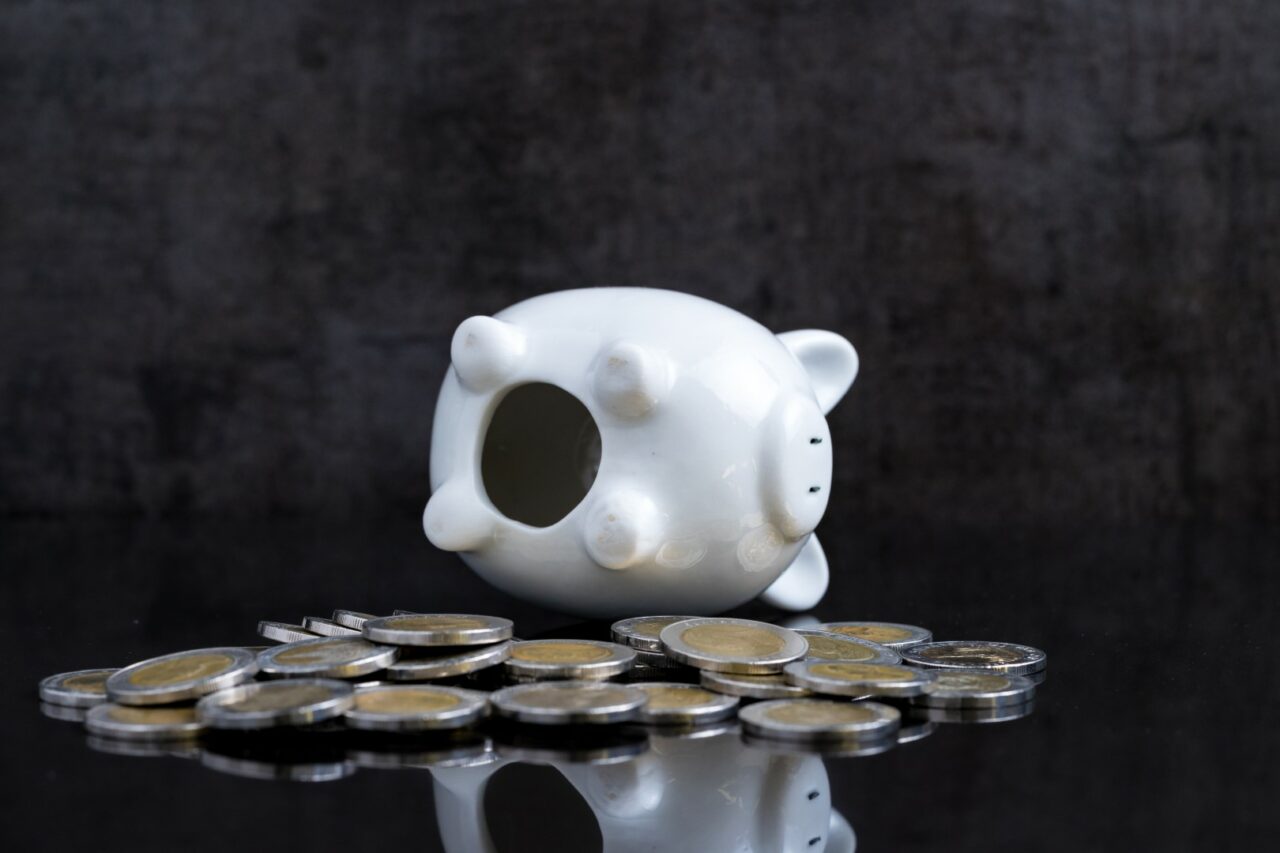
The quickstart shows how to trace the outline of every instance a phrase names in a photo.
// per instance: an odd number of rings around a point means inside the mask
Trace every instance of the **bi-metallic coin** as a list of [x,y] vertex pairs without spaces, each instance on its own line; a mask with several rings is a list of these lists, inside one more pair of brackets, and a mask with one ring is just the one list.
[[212,729],[256,730],[285,726],[302,726],[333,719],[341,715],[353,704],[355,691],[351,685],[342,681],[318,678],[299,678],[243,684],[205,697],[196,704],[196,715]]
[[395,647],[374,644],[360,637],[324,637],[292,643],[272,648],[259,655],[259,664],[264,674],[274,677],[354,678],[383,669],[396,660],[399,653]]
[[637,719],[641,723],[657,725],[694,725],[722,720],[733,715],[738,705],[738,697],[715,693],[695,685],[671,682],[651,682],[632,685],[646,694],[648,701],[641,709]]
[[932,632],[919,626],[897,623],[869,621],[842,621],[822,624],[815,626],[815,630],[826,631],[869,641],[879,645],[900,651],[911,646],[931,641],[933,637]]
[[729,673],[720,673],[704,670],[701,673],[701,684],[708,689],[723,694],[754,699],[803,698],[811,695],[809,690],[787,682],[782,674],[748,675]]
[[106,680],[106,691],[112,702],[125,705],[145,705],[168,704],[190,700],[252,679],[259,669],[255,655],[243,648],[219,647],[180,652],[143,661],[117,671]]
[[807,641],[794,631],[758,621],[720,617],[691,619],[669,625],[660,632],[664,654],[679,662],[705,670],[751,674],[779,673],[788,662],[802,658],[808,649]]
[[258,623],[257,632],[263,638],[280,643],[289,643],[317,637],[321,635],[302,626],[290,623],[263,620]]
[[647,695],[636,686],[594,681],[546,681],[506,687],[490,695],[490,702],[497,715],[520,722],[544,725],[587,724],[605,724],[633,720],[647,701]]
[[949,708],[988,708],[1022,704],[1033,699],[1036,686],[1026,677],[994,673],[941,670],[935,672],[936,677],[924,693],[911,699],[911,704],[930,707]]
[[408,655],[404,654],[387,668],[387,678],[392,681],[401,682],[424,681],[452,677],[479,671],[504,662],[510,654],[511,642],[504,642],[461,650],[451,649],[416,651]]
[[564,639],[550,639],[516,642],[512,644],[509,656],[503,667],[510,676],[538,679],[607,679],[621,674],[633,667],[637,653],[628,647],[610,642]]
[[371,641],[404,646],[468,646],[495,643],[511,639],[513,627],[512,620],[499,617],[467,614],[406,614],[369,619],[362,627],[363,635]]
[[320,617],[306,616],[303,621],[303,628],[314,634],[322,636],[361,636],[361,630],[343,625],[331,619]]
[[795,631],[808,641],[808,650],[805,655],[804,660],[818,660],[841,661],[874,664],[901,664],[901,657],[898,652],[870,641],[816,629],[799,629]]
[[1019,644],[985,641],[944,641],[923,644],[911,647],[903,652],[904,661],[910,665],[936,669],[952,669],[993,672],[1009,675],[1028,675],[1041,672],[1046,667],[1046,656],[1044,652],[1033,647]]
[[336,609],[332,615],[332,620],[341,625],[358,631],[362,629],[364,623],[372,619],[379,618],[375,615],[357,611],[341,609]]
[[902,716],[897,709],[880,703],[805,699],[782,699],[757,703],[742,708],[739,713],[744,732],[756,736],[798,741],[876,740],[895,737]]
[[432,685],[398,685],[357,690],[354,706],[345,712],[344,718],[348,726],[357,729],[377,731],[410,732],[459,728],[472,724],[486,715],[488,711],[487,697],[479,692]]
[[852,663],[837,661],[806,661],[789,664],[784,673],[788,681],[820,694],[847,696],[863,696],[867,695],[900,698],[916,696],[924,692],[936,677],[935,673],[904,666]]
[[662,652],[660,636],[661,631],[670,624],[695,618],[691,616],[643,616],[625,619],[614,623],[611,628],[612,639],[616,642],[640,650],[655,652]]
[[204,728],[203,722],[198,719],[192,706],[187,705],[171,707],[139,707],[105,703],[90,709],[84,724],[90,733],[111,738],[144,741],[178,740],[197,737]]
[[81,708],[93,706],[107,701],[105,682],[117,669],[89,669],[63,673],[47,677],[39,683],[39,695],[41,700],[48,704]]

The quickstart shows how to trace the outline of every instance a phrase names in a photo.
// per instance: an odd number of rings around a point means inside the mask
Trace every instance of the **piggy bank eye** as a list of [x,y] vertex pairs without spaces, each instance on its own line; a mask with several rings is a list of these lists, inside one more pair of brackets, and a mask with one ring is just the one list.
[[601,457],[601,436],[594,419],[580,400],[557,386],[542,382],[517,386],[499,401],[485,435],[481,459],[481,479],[486,492],[495,509],[514,521],[536,527],[547,527],[561,520],[583,500],[593,484]]

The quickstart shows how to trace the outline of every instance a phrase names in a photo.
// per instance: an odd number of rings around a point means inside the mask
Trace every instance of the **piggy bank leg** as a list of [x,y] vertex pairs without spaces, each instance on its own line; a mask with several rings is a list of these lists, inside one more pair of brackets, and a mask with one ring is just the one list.
[[824,595],[828,585],[829,573],[825,554],[815,535],[811,537],[792,563],[777,580],[762,593],[761,598],[770,605],[789,610],[806,610],[817,604]]

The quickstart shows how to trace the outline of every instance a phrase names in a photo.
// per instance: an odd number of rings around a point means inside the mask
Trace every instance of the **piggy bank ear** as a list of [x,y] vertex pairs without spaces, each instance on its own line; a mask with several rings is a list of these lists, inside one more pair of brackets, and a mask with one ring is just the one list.
[[859,360],[853,345],[840,335],[825,330],[798,330],[784,333],[777,336],[800,362],[808,374],[819,405],[824,414],[830,411],[846,393],[856,377],[859,367]]

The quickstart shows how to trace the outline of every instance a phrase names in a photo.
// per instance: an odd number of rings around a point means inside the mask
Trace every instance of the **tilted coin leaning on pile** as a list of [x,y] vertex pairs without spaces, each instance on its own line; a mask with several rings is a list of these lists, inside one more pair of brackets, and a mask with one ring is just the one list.
[[[797,750],[836,756],[873,754],[925,736],[940,722],[994,722],[1016,719],[1031,713],[1037,684],[1044,680],[1046,655],[1038,649],[1010,642],[934,641],[930,631],[916,626],[882,622],[833,622],[795,630],[759,621],[722,617],[653,616],[624,619],[612,625],[612,642],[598,639],[515,639],[513,622],[500,617],[399,611],[387,616],[337,609],[330,618],[306,617],[299,623],[262,621],[257,633],[279,645],[259,647],[222,646],[167,654],[118,669],[79,670],[48,677],[39,684],[42,711],[50,717],[84,723],[96,748],[136,754],[149,747],[172,755],[200,749],[205,741],[253,731],[312,732],[327,738],[383,738],[372,751],[369,742],[334,747],[345,755],[364,756],[363,766],[396,766],[394,755],[412,756],[412,766],[492,760],[496,743],[528,752],[531,735],[627,730],[628,750],[643,749],[645,727],[694,732],[739,724],[742,738],[765,749]],[[213,768],[268,776],[224,744],[204,761]],[[341,761],[283,778],[342,778]]]

